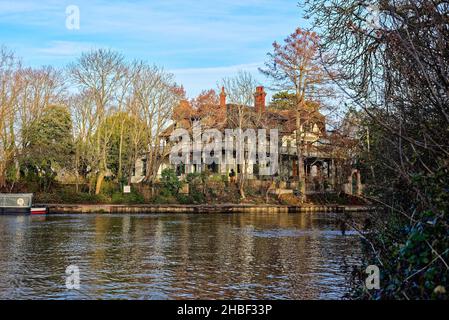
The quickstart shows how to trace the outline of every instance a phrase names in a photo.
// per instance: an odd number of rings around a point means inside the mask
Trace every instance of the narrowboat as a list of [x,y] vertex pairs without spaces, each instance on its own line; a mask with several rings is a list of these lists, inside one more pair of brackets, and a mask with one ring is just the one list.
[[33,207],[32,201],[33,199],[33,194],[0,194],[0,215],[42,215],[47,214],[48,210],[46,207]]

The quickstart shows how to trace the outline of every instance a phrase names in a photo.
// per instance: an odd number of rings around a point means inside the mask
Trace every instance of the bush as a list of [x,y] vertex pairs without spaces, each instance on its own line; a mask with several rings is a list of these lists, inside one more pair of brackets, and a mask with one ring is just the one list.
[[228,179],[226,175],[222,175],[217,174],[210,176],[208,179],[208,181],[216,183],[224,183],[228,182]]
[[146,203],[144,197],[140,194],[134,191],[132,193],[128,194],[118,193],[114,193],[111,198],[111,202],[114,204],[142,204]]
[[95,195],[88,193],[78,193],[70,191],[65,190],[61,190],[55,193],[35,193],[33,201],[34,203],[57,204],[105,204],[109,203],[109,199],[103,195]]
[[111,181],[104,181],[102,185],[101,192],[101,193],[110,197],[119,192],[120,190],[119,184]]
[[189,195],[191,203],[197,204],[206,202],[205,201],[205,197],[203,193],[197,190],[191,190],[190,194]]
[[[363,248],[366,255],[364,265],[379,264],[379,260],[383,262],[381,270],[381,289],[374,292],[367,292],[364,286],[365,276],[362,269],[355,273],[353,280],[355,284],[352,297],[367,299],[403,299],[404,297],[427,300],[432,299],[449,299],[449,274],[446,267],[449,260],[449,244],[448,229],[449,193],[447,187],[449,183],[448,170],[442,169],[431,175],[414,176],[412,187],[404,188],[405,183],[394,185],[397,205],[409,206],[409,211],[413,213],[413,221],[404,214],[390,211],[380,218],[380,214],[373,214],[370,219]],[[425,190],[425,196],[431,201],[431,208],[426,208],[427,204],[420,201],[407,198],[409,191],[416,190]],[[377,248],[377,252],[373,252],[372,247]],[[399,192],[401,186],[403,191]]]
[[192,197],[186,195],[180,194],[179,194],[177,198],[178,203],[184,205],[188,205],[195,204],[195,202],[192,198]]
[[165,196],[167,195],[157,195],[150,201],[154,204],[177,204],[178,202],[177,198],[171,195]]
[[177,176],[175,171],[171,169],[166,169],[162,171],[161,178],[161,183],[162,187],[161,191],[161,195],[166,196],[164,197],[174,196],[178,195],[179,191],[182,187],[182,183]]
[[112,191],[115,187],[113,183],[107,183],[105,193],[97,195],[86,192],[77,192],[72,188],[65,186],[59,187],[56,192],[48,193],[34,193],[34,203],[51,204],[141,204],[145,203],[144,197],[138,192],[133,190],[133,192],[129,194],[123,194],[116,191]]
[[191,182],[189,185],[189,194],[190,202],[193,203],[201,203],[205,202],[205,196],[202,189],[202,184],[199,182]]

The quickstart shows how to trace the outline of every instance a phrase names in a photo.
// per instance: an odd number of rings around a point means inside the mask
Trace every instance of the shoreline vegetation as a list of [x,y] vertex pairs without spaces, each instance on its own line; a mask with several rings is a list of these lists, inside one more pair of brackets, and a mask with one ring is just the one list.
[[193,178],[189,175],[186,179],[179,179],[172,169],[165,169],[161,181],[153,185],[143,184],[132,185],[128,193],[123,193],[124,186],[112,181],[104,181],[102,192],[98,195],[88,192],[88,186],[84,186],[85,190],[83,188],[66,185],[56,185],[52,188],[52,192],[43,192],[38,189],[23,188],[16,188],[17,191],[34,193],[33,203],[55,205],[128,205],[163,206],[172,205],[185,206],[206,205],[217,207],[230,204],[236,206],[252,206],[309,207],[322,206],[327,207],[350,206],[370,206],[369,202],[360,197],[334,192],[327,192],[311,193],[304,197],[299,197],[294,191],[280,188],[280,183],[273,180],[248,182],[245,186],[246,198],[241,198],[238,184],[228,181],[226,176],[211,176],[203,173],[202,178]]
[[263,205],[299,207],[304,206],[308,207],[321,206],[329,207],[336,206],[370,206],[371,202],[360,196],[351,195],[323,188],[321,192],[311,192],[302,196],[293,188],[286,188],[286,183],[274,177],[263,180],[247,180],[244,185],[246,195],[242,199],[240,185],[225,175],[215,175],[208,172],[189,174],[182,178],[178,176],[173,169],[164,169],[159,180],[151,184],[145,182],[129,185],[125,193],[125,185],[107,177],[102,183],[102,188],[100,194],[92,193],[90,184],[64,184],[53,180],[52,187],[47,190],[41,188],[40,184],[35,181],[18,182],[11,188],[1,192],[12,193],[33,193],[33,203],[37,204],[60,205],[155,205],[204,205],[219,206],[228,204],[239,205],[259,206]]

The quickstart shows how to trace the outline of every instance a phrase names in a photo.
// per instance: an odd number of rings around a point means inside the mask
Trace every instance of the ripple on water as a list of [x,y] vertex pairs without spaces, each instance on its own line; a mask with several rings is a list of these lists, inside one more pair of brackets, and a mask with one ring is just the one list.
[[[256,299],[317,299],[322,298],[339,299],[347,292],[346,280],[351,266],[360,263],[360,247],[355,233],[349,230],[344,237],[330,216],[278,215],[243,214],[239,215],[220,215],[94,216],[51,216],[36,221],[27,217],[0,217],[0,231],[2,235],[0,246],[0,298],[7,299]],[[65,289],[65,268],[71,264],[79,265],[81,276],[81,288],[80,292]]]

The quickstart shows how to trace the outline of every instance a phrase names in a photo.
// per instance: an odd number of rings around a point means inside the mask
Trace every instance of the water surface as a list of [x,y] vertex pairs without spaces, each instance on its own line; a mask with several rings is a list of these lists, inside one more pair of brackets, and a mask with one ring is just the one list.
[[[260,214],[210,215],[73,215],[38,217],[14,217],[0,216],[0,299],[277,299],[341,299],[348,290],[348,278],[353,266],[359,264],[360,254],[359,238],[352,232],[341,233],[336,222],[336,214]],[[79,292],[66,290],[66,267],[74,264],[80,268],[81,287]]]

